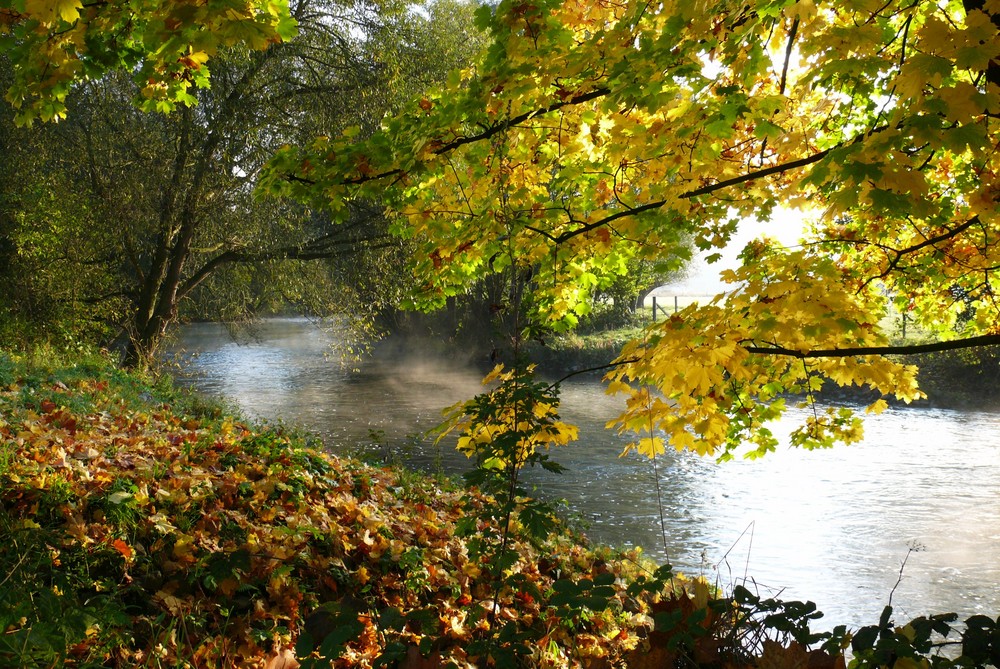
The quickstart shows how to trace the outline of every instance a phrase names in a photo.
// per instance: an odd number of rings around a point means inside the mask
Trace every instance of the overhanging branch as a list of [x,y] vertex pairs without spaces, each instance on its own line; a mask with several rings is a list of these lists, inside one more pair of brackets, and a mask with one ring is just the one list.
[[[511,127],[524,122],[536,116],[547,114],[569,106],[579,104],[605,96],[611,93],[611,89],[602,87],[578,95],[542,108],[531,110],[497,123],[490,125],[480,132],[475,134],[462,136],[447,142],[441,143],[430,152],[434,155],[440,156],[448,153],[462,146],[486,140]],[[359,185],[388,178],[401,176],[405,173],[400,167],[390,170],[353,177],[346,178],[339,183],[343,185]],[[315,181],[293,174],[287,174],[283,177],[289,181],[313,185]]]
[[322,247],[315,246],[310,243],[299,246],[274,249],[266,252],[250,253],[240,250],[230,249],[212,258],[187,279],[178,290],[178,299],[182,299],[221,267],[234,264],[289,260],[308,261],[327,259],[348,255],[363,250],[376,250],[392,246],[396,243],[387,233],[361,238],[346,238],[333,241],[324,240]]
[[[753,171],[739,176],[709,184],[679,194],[677,199],[690,199],[736,186],[748,182],[804,167],[820,161],[833,151],[859,142],[873,134],[887,130],[887,125],[857,136],[848,142],[844,142],[805,157]],[[546,235],[558,245],[574,237],[607,225],[619,219],[658,209],[667,204],[667,200],[660,200],[636,207],[616,212],[601,219],[556,236]]]
[[966,230],[980,223],[979,215],[977,215],[960,225],[934,237],[930,237],[919,243],[903,249],[884,249],[887,253],[891,251],[896,256],[889,260],[887,267],[882,273],[868,280],[866,284],[876,280],[883,279],[898,268],[900,262],[904,256],[917,252],[923,249],[951,239],[957,236]]
[[820,349],[804,351],[776,346],[748,346],[744,347],[750,354],[791,357],[802,359],[827,358],[837,358],[874,355],[912,355],[983,347],[987,346],[1000,345],[1000,334],[989,334],[961,339],[909,345],[897,345]]

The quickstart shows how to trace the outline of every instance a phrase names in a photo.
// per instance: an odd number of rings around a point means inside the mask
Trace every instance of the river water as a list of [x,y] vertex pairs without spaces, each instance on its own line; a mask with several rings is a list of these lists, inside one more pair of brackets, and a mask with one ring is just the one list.
[[[866,422],[866,439],[860,444],[811,453],[784,448],[764,459],[721,464],[687,453],[669,453],[653,462],[637,456],[619,457],[626,440],[602,427],[620,409],[620,399],[605,395],[597,379],[564,383],[562,417],[580,426],[580,440],[552,455],[570,471],[558,476],[542,472],[528,477],[543,498],[563,499],[593,541],[619,546],[638,545],[650,556],[688,574],[705,576],[725,588],[741,583],[763,595],[814,601],[825,614],[817,629],[874,624],[891,595],[897,622],[932,613],[1000,615],[1000,411],[894,408]],[[304,319],[276,319],[263,322],[253,339],[236,343],[220,324],[197,324],[184,327],[172,352],[185,362],[186,381],[202,392],[227,398],[250,416],[296,424],[321,435],[329,450],[341,454],[372,453],[422,469],[459,473],[469,466],[464,457],[415,436],[440,422],[440,409],[479,392],[481,373],[461,360],[428,358],[415,349],[366,361],[359,372],[345,369],[327,356],[335,336]]]

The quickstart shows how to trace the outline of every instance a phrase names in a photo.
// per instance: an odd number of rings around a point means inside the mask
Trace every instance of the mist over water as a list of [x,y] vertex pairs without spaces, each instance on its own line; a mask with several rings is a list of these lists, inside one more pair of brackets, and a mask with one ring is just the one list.
[[[584,523],[592,540],[613,545],[641,545],[649,555],[686,573],[704,575],[726,587],[741,583],[763,595],[815,601],[826,616],[816,626],[875,624],[891,593],[897,623],[918,616],[955,610],[963,618],[976,613],[1000,615],[1000,412],[894,408],[866,422],[866,439],[862,444],[812,452],[783,449],[761,460],[720,464],[686,453],[669,453],[652,462],[637,456],[618,457],[627,440],[603,428],[621,407],[621,399],[606,396],[600,383],[594,379],[563,383],[561,416],[580,427],[580,441],[553,453],[553,458],[569,470],[561,475],[530,471],[525,479],[545,498],[567,500],[570,513]],[[370,431],[381,432],[377,453],[418,468],[457,474],[468,469],[469,461],[446,446],[409,438],[440,423],[442,409],[481,391],[481,373],[470,364],[472,354],[446,359],[431,357],[415,343],[365,362],[356,374],[326,357],[336,336],[301,318],[265,321],[255,339],[237,344],[220,324],[198,324],[185,327],[174,350],[198,354],[189,361],[187,382],[205,393],[224,396],[251,416],[299,425],[320,435],[331,452],[348,455],[372,450]],[[801,416],[794,413],[773,431],[786,435]]]

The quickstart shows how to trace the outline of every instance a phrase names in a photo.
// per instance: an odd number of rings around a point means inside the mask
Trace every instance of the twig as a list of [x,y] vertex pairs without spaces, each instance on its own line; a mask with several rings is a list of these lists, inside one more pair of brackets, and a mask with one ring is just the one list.
[[596,366],[575,370],[568,373],[559,379],[551,383],[547,388],[550,389],[575,376],[592,372],[615,368],[622,365],[635,363],[640,361],[640,358],[631,358]]
[[909,544],[907,552],[902,561],[899,569],[897,581],[892,588],[889,594],[887,605],[891,607],[893,595],[903,580],[903,573],[909,557],[912,553],[921,551],[924,547],[920,544],[914,541]]

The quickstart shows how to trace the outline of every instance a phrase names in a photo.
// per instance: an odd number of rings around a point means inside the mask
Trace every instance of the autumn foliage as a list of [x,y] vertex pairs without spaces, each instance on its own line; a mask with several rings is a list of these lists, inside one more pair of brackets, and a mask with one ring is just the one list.
[[[355,204],[378,202],[396,234],[414,244],[415,306],[434,309],[500,272],[511,278],[517,303],[496,305],[531,317],[518,336],[573,328],[594,296],[638,260],[682,264],[693,244],[716,257],[747,218],[767,219],[781,206],[797,207],[804,239],[793,249],[764,238],[747,246],[723,293],[651,326],[622,350],[606,380],[628,403],[612,427],[638,435],[633,447],[653,458],[669,447],[726,457],[749,445],[752,456],[775,449],[769,425],[800,399],[815,409],[792,435],[792,444],[814,449],[860,438],[861,422],[851,407],[824,411],[813,401],[823,386],[864,387],[876,395],[867,412],[923,397],[914,369],[892,355],[999,344],[1000,192],[1000,4],[995,0],[663,0],[507,0],[477,11],[492,43],[481,57],[362,140],[358,128],[278,152],[259,184],[262,191],[316,205],[335,222],[348,222]],[[955,616],[924,617],[897,628],[887,607],[877,625],[816,635],[807,629],[816,609],[764,600],[744,588],[727,597],[626,556],[585,549],[516,492],[519,468],[572,439],[573,428],[558,421],[556,390],[533,381],[528,367],[494,371],[497,388],[455,408],[450,425],[497,492],[510,482],[503,498],[331,457],[286,433],[141,398],[134,381],[100,369],[35,374],[0,359],[0,523],[4,533],[0,661],[23,665],[344,667],[579,666],[839,667],[849,646],[855,668],[1000,665],[1000,621],[977,615],[967,620],[953,660],[937,656]],[[283,2],[139,2],[84,5],[76,0],[0,1],[0,48],[15,67],[8,97],[25,121],[61,118],[71,86],[114,69],[138,76],[146,109],[193,103],[192,88],[209,84],[206,64],[222,46],[264,49],[295,32]],[[893,309],[919,324],[934,340],[918,346],[894,346],[884,325]]]
[[[852,647],[855,667],[979,667],[1000,659],[1000,621],[973,615],[960,636],[950,626],[955,614],[920,618],[896,627],[888,606],[879,623],[853,631],[812,632],[809,625],[821,616],[813,603],[767,599],[739,584],[724,596],[703,580],[685,578],[645,561],[638,552],[588,548],[584,538],[557,526],[543,538],[533,537],[517,513],[506,515],[512,559],[484,547],[497,531],[494,498],[450,482],[331,456],[284,429],[249,427],[213,405],[118,372],[101,360],[59,366],[17,363],[0,353],[0,629],[0,666],[33,667],[397,667],[404,669],[451,667],[579,667],[583,669],[685,667],[844,668],[843,649]],[[937,656],[947,635],[961,651],[954,660]]]
[[20,122],[60,120],[66,116],[66,98],[73,86],[83,80],[97,78],[116,69],[130,70],[139,84],[144,108],[164,111],[195,102],[194,89],[209,86],[208,62],[223,47],[240,45],[259,50],[293,36],[296,28],[285,2],[230,0],[213,3],[146,1],[126,3],[83,3],[78,0],[0,0],[0,48],[14,65],[15,79],[5,98],[16,109]]
[[[682,263],[693,244],[716,260],[748,219],[768,222],[783,207],[802,232],[802,244],[789,248],[761,238],[743,250],[741,267],[722,274],[727,288],[707,304],[693,305],[625,346],[607,380],[629,403],[613,427],[636,435],[635,448],[650,456],[671,447],[727,457],[743,450],[759,456],[776,446],[768,425],[786,412],[791,394],[809,402],[822,387],[860,387],[884,402],[921,399],[914,366],[902,365],[892,354],[997,344],[998,259],[997,153],[1000,106],[1000,5],[992,1],[689,0],[666,1],[507,0],[477,13],[493,42],[480,59],[453,75],[444,89],[423,96],[366,141],[325,137],[278,152],[263,185],[271,192],[319,203],[338,217],[354,199],[379,198],[400,234],[418,246],[412,265],[422,287],[414,302],[433,309],[501,270],[528,277],[529,334],[571,328],[590,307],[592,296],[639,260]],[[858,439],[862,423],[853,410],[826,412],[820,407],[794,433],[793,444],[813,449]],[[886,325],[899,312],[925,329],[931,340],[926,348],[894,346]],[[875,414],[886,405],[878,400],[867,408]]]
[[[467,537],[484,530],[479,519],[490,499],[447,483],[327,455],[282,430],[253,429],[224,415],[149,400],[148,389],[131,377],[93,366],[0,377],[0,522],[5,538],[0,554],[6,573],[0,593],[0,666],[17,666],[247,666],[288,667],[323,653],[341,667],[386,666],[425,667],[487,665],[469,649],[502,630],[515,635],[492,646],[493,656],[515,646],[535,666],[573,666],[621,660],[648,647],[651,593],[626,594],[627,585],[645,569],[636,556],[588,550],[563,530],[533,544],[515,529],[511,539],[519,559],[508,568],[518,587],[494,588],[487,556],[471,554]],[[681,580],[667,580],[657,590],[686,597]]]

